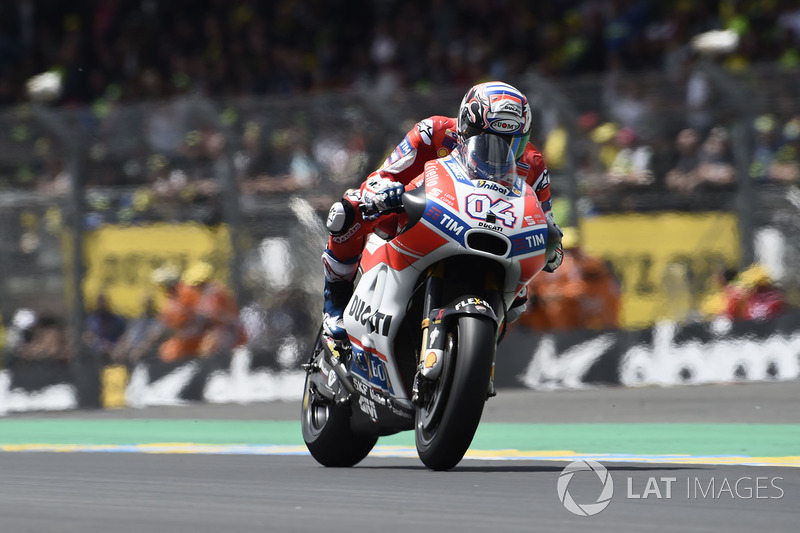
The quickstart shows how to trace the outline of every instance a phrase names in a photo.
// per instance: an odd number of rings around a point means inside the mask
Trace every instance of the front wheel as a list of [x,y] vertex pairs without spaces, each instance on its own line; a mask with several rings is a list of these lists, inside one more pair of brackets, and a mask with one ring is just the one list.
[[[377,437],[356,434],[350,428],[350,412],[348,406],[338,406],[333,400],[322,395],[318,390],[314,376],[319,375],[312,370],[306,375],[303,398],[301,420],[303,438],[310,453],[321,465],[328,467],[351,467],[365,458],[377,442]],[[324,356],[321,345],[321,340],[318,340],[311,363],[319,365]]]
[[426,466],[434,470],[449,470],[460,462],[471,443],[480,421],[488,390],[496,348],[494,323],[488,319],[475,316],[461,316],[448,332],[444,355],[443,368],[434,390],[428,398],[424,406],[417,408],[415,430],[416,445],[419,457]]

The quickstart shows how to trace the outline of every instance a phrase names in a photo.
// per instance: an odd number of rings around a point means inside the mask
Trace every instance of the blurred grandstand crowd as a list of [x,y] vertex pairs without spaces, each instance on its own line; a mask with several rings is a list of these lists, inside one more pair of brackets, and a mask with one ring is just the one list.
[[793,0],[723,0],[696,2],[684,0],[568,0],[556,2],[497,1],[301,0],[79,0],[6,0],[0,7],[0,105],[14,104],[24,98],[24,84],[29,77],[49,69],[60,68],[65,76],[63,104],[90,104],[116,91],[123,102],[162,97],[192,89],[217,97],[289,93],[367,85],[383,92],[423,85],[468,85],[481,78],[506,79],[519,75],[533,63],[550,75],[577,75],[621,68],[628,71],[675,68],[690,55],[686,45],[692,37],[707,30],[733,28],[743,41],[734,59],[740,66],[761,61],[777,61],[787,66],[797,66],[800,40],[800,10]]
[[[46,70],[60,73],[63,88],[53,106],[70,127],[87,134],[87,228],[160,220],[217,223],[222,219],[219,174],[230,156],[247,225],[260,223],[274,198],[285,209],[289,194],[300,190],[316,209],[327,209],[332,199],[376,167],[415,121],[433,114],[452,115],[466,87],[491,78],[518,84],[534,103],[536,118],[532,140],[542,150],[553,177],[553,192],[564,199],[564,172],[573,172],[580,198],[578,215],[621,211],[733,209],[738,177],[733,142],[740,115],[725,106],[691,42],[700,32],[727,29],[737,34],[739,46],[716,59],[730,76],[756,91],[750,128],[753,142],[748,175],[755,183],[785,187],[800,182],[800,4],[791,0],[680,0],[448,1],[352,0],[6,0],[0,3],[0,199],[9,198],[0,221],[8,230],[0,241],[10,252],[0,270],[9,271],[58,240],[65,219],[58,204],[22,208],[17,193],[65,198],[71,188],[67,154],[57,138],[30,114],[26,82]],[[619,282],[602,262],[576,255],[549,288],[532,286],[531,311],[523,322],[536,329],[605,328],[618,326]],[[575,109],[576,160],[570,168],[564,117],[554,117],[549,100],[523,81],[531,70],[563,90]],[[219,105],[221,128],[198,110],[198,96]],[[718,302],[704,316],[727,314],[736,319],[743,317]],[[764,274],[747,286],[775,288]],[[735,272],[717,287],[722,293]],[[548,317],[560,317],[564,324],[548,323]],[[554,291],[565,297],[554,303]]]

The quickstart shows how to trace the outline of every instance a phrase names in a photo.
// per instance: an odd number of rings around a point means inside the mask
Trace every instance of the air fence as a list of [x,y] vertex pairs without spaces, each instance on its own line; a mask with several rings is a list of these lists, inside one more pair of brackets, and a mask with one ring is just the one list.
[[[454,116],[465,87],[382,93],[355,91],[213,101],[191,94],[159,102],[122,102],[113,93],[85,108],[56,108],[32,103],[0,110],[0,312],[5,329],[0,374],[0,414],[23,410],[179,403],[183,401],[242,402],[299,397],[303,375],[299,368],[319,325],[323,277],[319,257],[325,242],[324,218],[331,203],[380,164],[418,119],[433,115]],[[800,332],[794,311],[774,321],[747,323],[702,320],[697,309],[719,267],[742,268],[757,260],[766,266],[795,309],[800,303],[800,170],[800,73],[759,69],[732,72],[702,62],[686,72],[553,80],[533,73],[512,81],[530,96],[534,115],[532,142],[542,149],[549,165],[557,222],[579,229],[583,249],[609,262],[623,289],[620,330],[539,333],[512,326],[499,348],[496,379],[500,387],[578,387],[594,383],[631,385],[797,378]],[[165,264],[186,266],[197,260],[207,260],[235,294],[248,335],[248,345],[223,359],[166,364],[152,358],[122,366],[97,357],[85,344],[86,319],[101,294],[129,321],[142,315],[146,300],[163,298],[151,279],[153,270]],[[16,356],[25,309],[62,329],[54,355],[34,361]],[[693,184],[676,178],[673,171],[702,156],[686,154],[680,140],[687,130],[693,131],[714,167],[707,177],[694,172]]]

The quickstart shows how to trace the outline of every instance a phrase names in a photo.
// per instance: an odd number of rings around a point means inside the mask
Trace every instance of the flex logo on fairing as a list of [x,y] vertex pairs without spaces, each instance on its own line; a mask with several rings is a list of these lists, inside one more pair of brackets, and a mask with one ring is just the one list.
[[512,229],[516,225],[517,217],[513,211],[514,205],[510,202],[502,198],[493,200],[489,195],[481,193],[474,193],[467,196],[466,200],[465,211],[471,218],[478,220],[485,221],[487,213],[491,211],[500,222],[505,226]]
[[457,311],[466,306],[471,305],[480,306],[476,309],[483,311],[486,309],[482,306],[488,306],[488,303],[478,298],[471,297],[456,304],[455,309]]
[[376,332],[383,336],[388,336],[391,326],[392,316],[377,311],[373,312],[367,304],[356,295],[353,297],[353,301],[348,310],[350,316],[354,317],[356,321],[367,327],[369,333]]

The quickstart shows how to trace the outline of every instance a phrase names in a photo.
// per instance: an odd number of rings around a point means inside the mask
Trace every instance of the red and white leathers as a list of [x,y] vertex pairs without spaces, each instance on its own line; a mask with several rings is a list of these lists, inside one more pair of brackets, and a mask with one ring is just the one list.
[[[390,235],[396,234],[401,215],[385,215],[373,220],[363,218],[359,207],[365,196],[382,190],[388,181],[396,182],[405,186],[422,173],[426,162],[446,156],[456,147],[458,140],[456,131],[457,119],[441,116],[432,116],[417,123],[406,135],[404,139],[393,151],[382,167],[371,174],[358,190],[347,191],[342,201],[336,203],[331,209],[327,222],[330,233],[327,247],[322,256],[327,282],[350,281],[355,277],[358,266],[358,262],[368,235],[377,230]],[[528,143],[524,152],[517,162],[517,174],[524,178],[536,193],[546,217],[552,222],[550,186],[548,171],[541,153],[533,144]]]

